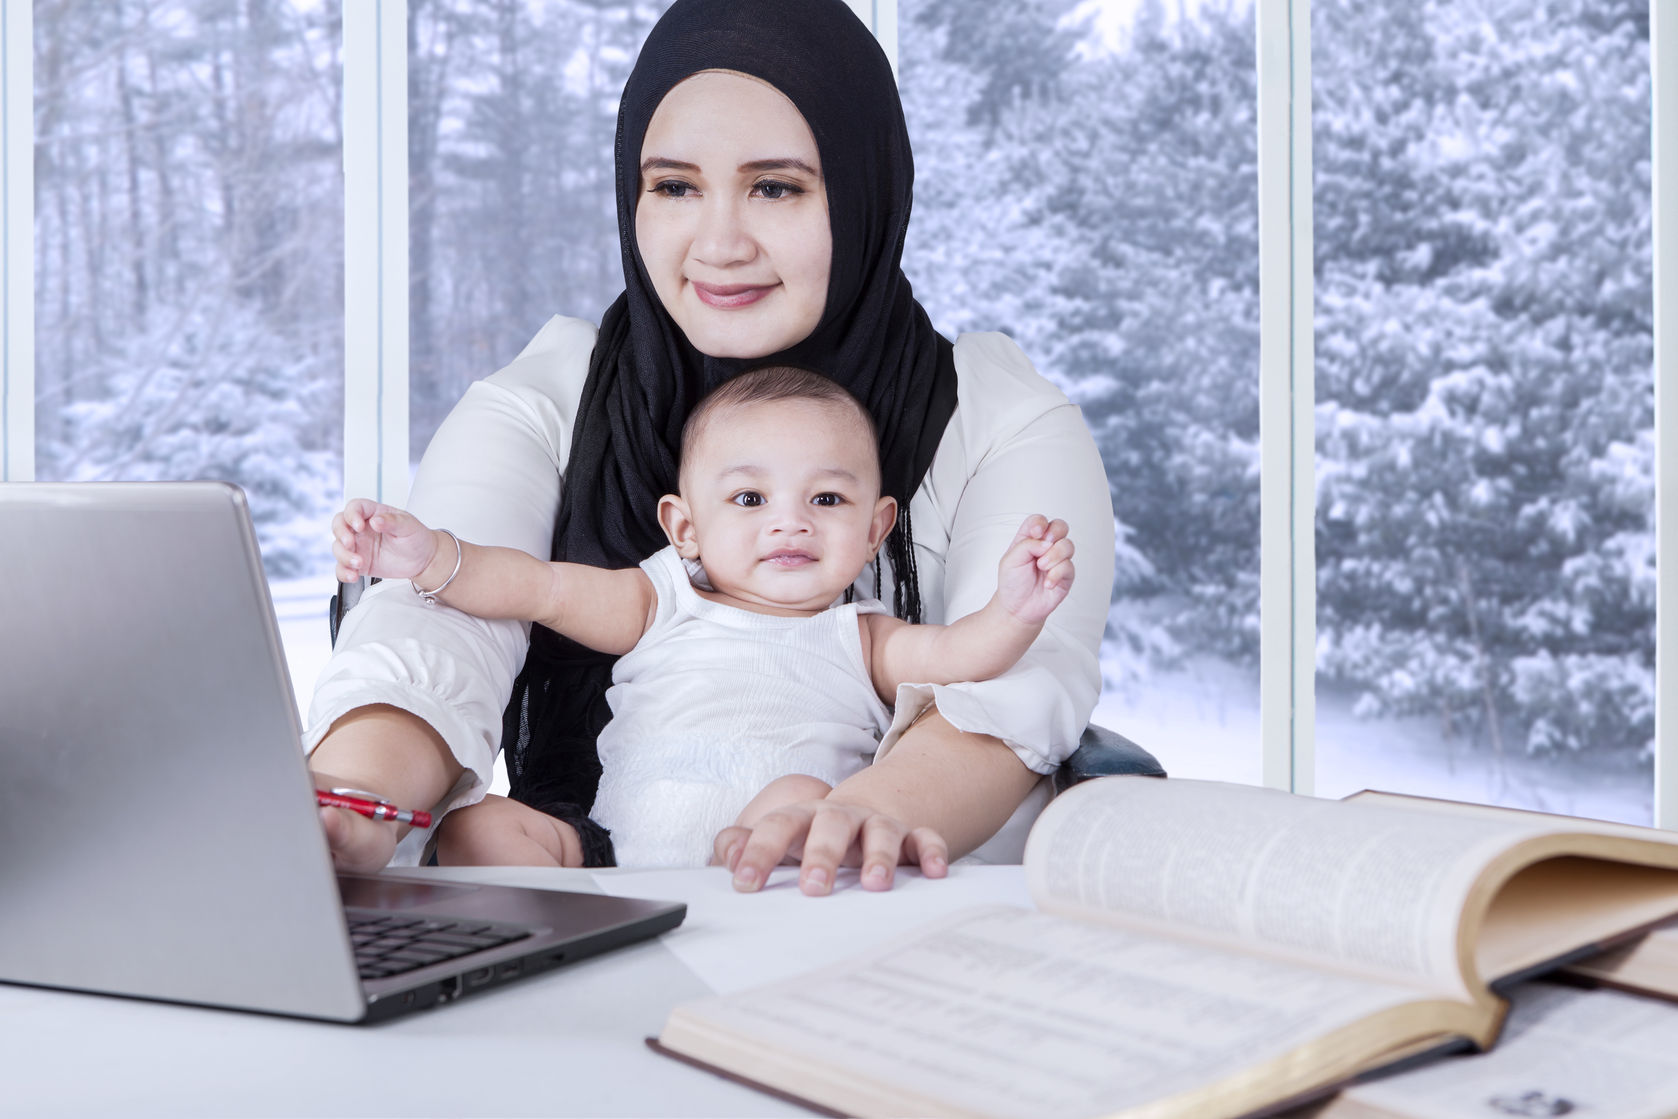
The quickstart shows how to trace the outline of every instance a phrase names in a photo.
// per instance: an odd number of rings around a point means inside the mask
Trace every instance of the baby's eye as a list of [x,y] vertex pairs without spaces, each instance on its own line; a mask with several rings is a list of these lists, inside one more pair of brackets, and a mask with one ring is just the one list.
[[648,189],[649,193],[675,199],[685,198],[693,188],[689,183],[678,180],[666,180],[655,183]]
[[754,191],[767,200],[779,200],[783,198],[804,193],[803,188],[791,183],[775,180],[765,180],[754,185]]
[[836,493],[821,493],[812,498],[812,503],[818,506],[837,506],[843,504],[845,499],[840,495]]
[[758,507],[765,503],[762,495],[756,491],[742,491],[731,498],[732,502],[743,507]]

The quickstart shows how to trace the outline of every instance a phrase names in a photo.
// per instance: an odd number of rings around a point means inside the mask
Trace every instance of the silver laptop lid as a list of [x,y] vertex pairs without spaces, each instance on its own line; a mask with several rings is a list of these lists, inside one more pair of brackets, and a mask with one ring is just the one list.
[[342,909],[300,744],[301,731],[244,494],[221,483],[0,484],[0,980],[348,1020],[360,1019],[366,1006],[346,937]]

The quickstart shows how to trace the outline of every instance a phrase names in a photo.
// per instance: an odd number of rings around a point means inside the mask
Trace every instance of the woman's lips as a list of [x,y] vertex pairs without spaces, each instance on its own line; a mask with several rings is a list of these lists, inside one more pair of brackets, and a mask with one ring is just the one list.
[[773,290],[775,285],[717,285],[690,281],[698,299],[707,306],[723,309],[732,309],[752,305],[764,298]]

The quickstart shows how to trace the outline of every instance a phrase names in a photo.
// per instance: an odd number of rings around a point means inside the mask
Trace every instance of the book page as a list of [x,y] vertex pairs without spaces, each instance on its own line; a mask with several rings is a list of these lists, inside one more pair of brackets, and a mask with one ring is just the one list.
[[1533,982],[1514,989],[1511,1015],[1497,1046],[1487,1053],[1454,1057],[1349,1089],[1318,1114],[1320,1119],[1503,1119],[1509,1116],[1588,1116],[1618,1119],[1667,1119],[1678,1114],[1678,1007],[1611,991],[1589,991]]
[[[1104,1114],[1209,1086],[1375,1015],[1414,1003],[1414,989],[1360,982],[1347,976],[1024,910],[981,908],[847,964],[753,991],[678,1006],[660,1040],[670,1047],[851,1113],[965,1114],[1032,1117]],[[1399,1030],[1390,1022],[1366,1026],[1364,1045],[1371,1053],[1388,1050]],[[1294,1076],[1333,1075],[1334,1054],[1294,1061]],[[1472,1008],[1440,1003],[1435,1013],[1467,1026]],[[1341,1064],[1361,1064],[1344,1040],[1336,1052]],[[869,1095],[860,1083],[893,1085],[892,1094]],[[726,1049],[709,1048],[705,1039],[727,1038]],[[778,1082],[771,1069],[791,1070]]]
[[1172,928],[1233,945],[1259,946],[1302,960],[1327,960],[1394,980],[1423,982],[1468,998],[1457,963],[1455,930],[1468,890],[1485,863],[1520,839],[1546,831],[1540,822],[1413,812],[1397,807],[1324,800],[1248,786],[1174,779],[1116,778],[1077,786],[1051,803],[1033,829],[1025,857],[1033,899],[1042,908],[1163,929]]

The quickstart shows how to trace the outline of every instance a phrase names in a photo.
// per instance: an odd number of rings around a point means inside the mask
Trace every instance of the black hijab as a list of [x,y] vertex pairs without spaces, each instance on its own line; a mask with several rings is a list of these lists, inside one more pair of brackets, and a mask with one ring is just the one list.
[[[911,207],[913,167],[906,125],[891,68],[877,41],[842,0],[676,0],[647,38],[621,98],[615,149],[617,209],[626,289],[604,315],[578,409],[551,558],[611,567],[634,566],[667,544],[655,515],[659,496],[676,491],[680,432],[690,408],[716,384],[747,368],[783,362],[814,369],[843,384],[869,408],[880,430],[883,491],[897,499],[902,516],[887,545],[897,614],[918,621],[920,608],[907,513],[956,405],[956,379],[950,343],[936,333],[899,266]],[[661,305],[640,256],[634,233],[642,141],[655,110],[672,87],[701,70],[732,70],[764,80],[784,94],[806,119],[817,145],[828,197],[832,259],[825,309],[810,336],[780,354],[745,360],[712,358],[695,350]],[[593,740],[610,715],[604,699],[612,661],[537,625],[507,713],[504,740],[514,798],[569,819],[591,806],[600,770]]]

